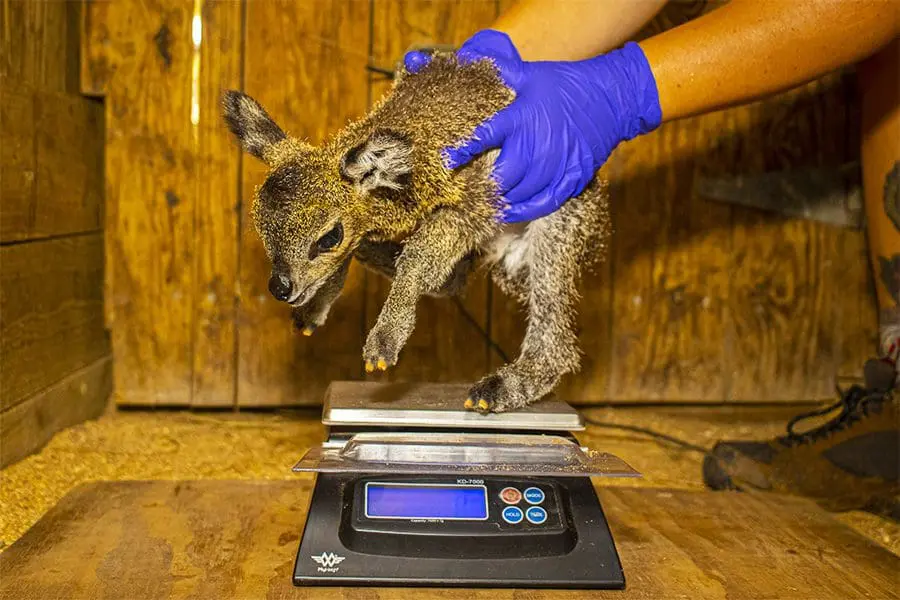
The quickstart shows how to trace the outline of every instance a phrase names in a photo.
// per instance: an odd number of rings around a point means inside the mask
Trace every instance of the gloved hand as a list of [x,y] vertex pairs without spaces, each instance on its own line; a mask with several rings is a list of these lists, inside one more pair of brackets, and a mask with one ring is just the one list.
[[[489,57],[494,61],[504,82],[517,93],[513,103],[477,127],[471,139],[459,147],[445,149],[448,167],[458,168],[489,148],[501,148],[494,174],[508,206],[502,218],[507,222],[528,221],[548,215],[583,190],[619,143],[655,129],[661,122],[661,110],[655,81],[643,52],[636,43],[628,43],[622,48],[587,60],[570,62],[524,62],[507,34],[491,30],[475,33],[456,53],[462,63]],[[425,53],[414,51],[406,54],[404,62],[409,73],[419,72],[431,58]]]

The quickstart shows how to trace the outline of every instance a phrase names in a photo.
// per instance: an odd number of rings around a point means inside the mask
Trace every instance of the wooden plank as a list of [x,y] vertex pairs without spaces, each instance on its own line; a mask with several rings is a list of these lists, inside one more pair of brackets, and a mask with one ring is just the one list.
[[[849,357],[842,355],[842,346],[859,334],[860,322],[841,316],[862,313],[868,300],[857,292],[866,279],[866,265],[856,255],[841,252],[863,234],[818,223],[787,219],[737,206],[733,208],[733,256],[730,301],[732,336],[729,357],[732,378],[729,399],[736,401],[808,400],[833,398],[834,380]],[[781,170],[811,166],[835,167],[852,159],[846,126],[848,121],[847,89],[839,76],[831,76],[763,102],[741,108],[734,113],[740,136],[735,139],[734,158],[742,173]],[[845,351],[859,354],[860,347],[854,342]],[[857,356],[860,367],[866,356]]]
[[103,242],[101,233],[4,246],[0,250],[0,312],[2,319],[0,326],[0,405],[4,411],[110,352],[106,333],[103,329],[102,303]]
[[[290,135],[317,143],[366,110],[366,71],[370,13],[369,3],[352,0],[317,0],[309,2],[247,2],[245,56],[245,91],[263,104],[272,116]],[[362,274],[357,265],[352,267],[342,294],[332,308],[326,325],[307,338],[294,333],[288,306],[274,300],[266,289],[271,267],[248,215],[254,186],[262,184],[265,168],[251,156],[242,158],[242,184],[243,216],[241,222],[238,378],[238,406],[318,404],[329,381],[362,377]]]
[[37,145],[34,93],[12,84],[8,77],[0,76],[0,153],[0,199],[2,206],[0,213],[0,242],[16,232],[26,230],[35,204],[36,193]]
[[[121,404],[192,404],[202,406],[231,406],[235,398],[236,300],[239,222],[238,181],[240,156],[221,120],[219,101],[223,89],[240,87],[243,3],[230,2],[183,3],[174,1],[160,6],[139,7],[103,2],[88,2],[82,18],[82,90],[93,95],[109,94],[110,126],[108,157],[110,187],[109,255],[112,259],[107,281],[110,299],[108,321],[116,324],[117,396]],[[158,267],[132,260],[136,256],[166,256],[168,264]],[[200,26],[192,31],[195,18]]]
[[[204,2],[202,13],[195,13],[202,23],[202,42],[193,52],[200,76],[196,79],[197,121],[194,131],[195,170],[192,174],[195,180],[194,219],[193,342],[192,346],[193,374],[191,405],[196,406],[232,406],[236,399],[236,326],[240,205],[238,193],[241,154],[221,119],[220,101],[222,90],[240,88],[243,3],[227,1]],[[201,4],[194,4],[198,12]]]
[[99,416],[106,406],[112,388],[112,361],[109,355],[65,377],[62,380],[13,407],[0,413],[0,469],[5,467],[37,451],[52,438],[55,433],[65,428]]
[[78,2],[2,0],[0,7],[0,75],[42,90],[60,92],[76,90],[78,43]]
[[[5,551],[0,566],[0,598],[22,600],[51,597],[171,598],[207,597],[228,598],[340,598],[361,594],[376,599],[411,598],[520,598],[525,591],[513,589],[321,588],[294,587],[290,578],[313,478],[295,481],[240,482],[232,481],[172,481],[98,482],[81,485],[66,496],[29,531]],[[810,502],[790,497],[731,493],[691,492],[657,488],[639,489],[597,487],[628,582],[625,590],[591,592],[591,597],[636,599],[683,598],[744,600],[759,598],[896,598],[900,558],[849,529]],[[529,599],[584,598],[584,591],[528,590]]]
[[3,78],[2,83],[4,90],[0,103],[0,134],[4,138],[2,182],[3,213],[0,219],[0,242],[31,239],[100,230],[103,223],[103,153],[104,133],[103,108],[101,104],[81,97],[62,93],[33,91],[27,86]]
[[[417,306],[415,329],[401,354],[398,365],[386,374],[373,374],[372,378],[393,381],[475,382],[489,373],[487,334],[489,317],[489,285],[483,273],[477,273],[471,277],[466,290],[459,302],[449,298],[421,298]],[[415,0],[398,2],[383,0],[375,0],[373,7],[373,61],[377,65],[392,69],[408,49],[414,46],[444,44],[459,45],[479,29],[489,26],[497,14],[496,3],[489,1],[443,0],[439,1]],[[383,277],[366,273],[366,331],[374,325],[389,291],[391,283]],[[376,76],[372,80],[371,97],[374,102],[389,90],[389,80]]]
[[79,23],[79,89],[83,95],[101,97],[107,93],[108,85],[119,65],[123,60],[123,45],[127,39],[127,31],[122,22],[109,16],[115,9],[112,2],[100,0],[79,0],[81,7]]
[[106,174],[108,261],[107,298],[114,356],[116,363],[114,393],[119,404],[189,405],[192,386],[192,363],[193,255],[197,251],[194,235],[196,182],[196,133],[191,121],[192,66],[191,37],[192,4],[175,0],[141,4],[111,3],[107,15],[110,30],[126,27],[130,30],[128,59],[118,65],[105,103],[107,120]]
[[[691,182],[700,174],[724,176],[819,165],[836,167],[854,158],[846,140],[847,94],[835,76],[769,100],[664,126],[656,133],[628,144],[613,155],[613,168],[622,169],[627,184],[613,186],[614,225],[615,335],[611,398],[618,401],[671,400],[700,401],[801,401],[831,397],[834,378],[850,359],[862,364],[858,337],[868,331],[855,316],[867,311],[868,298],[858,292],[866,279],[864,262],[847,249],[859,245],[859,233],[822,224],[786,219],[740,207],[716,207],[697,197]],[[692,139],[684,149],[660,141],[679,129],[687,132]],[[655,154],[645,145],[655,141],[661,145]]]
[[612,361],[610,379],[610,398],[616,401],[721,401],[725,394],[724,363],[724,329],[728,316],[726,311],[729,207],[700,202],[692,193],[693,183],[702,163],[695,156],[703,151],[708,138],[717,132],[717,119],[702,118],[668,123],[655,132],[620,147],[611,158],[611,198],[613,209],[612,267],[614,280]]

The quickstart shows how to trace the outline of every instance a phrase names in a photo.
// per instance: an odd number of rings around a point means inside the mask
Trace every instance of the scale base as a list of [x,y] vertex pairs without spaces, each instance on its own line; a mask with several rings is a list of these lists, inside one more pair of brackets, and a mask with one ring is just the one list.
[[403,586],[552,588],[561,589],[624,589],[625,578],[606,519],[590,479],[586,477],[528,478],[528,484],[554,486],[559,490],[559,500],[566,506],[567,536],[523,538],[516,542],[498,546],[464,535],[435,541],[432,547],[404,548],[377,536],[360,536],[353,530],[351,505],[353,501],[352,490],[359,479],[369,477],[365,473],[349,474],[319,473],[317,478],[294,570],[293,583],[298,586]]

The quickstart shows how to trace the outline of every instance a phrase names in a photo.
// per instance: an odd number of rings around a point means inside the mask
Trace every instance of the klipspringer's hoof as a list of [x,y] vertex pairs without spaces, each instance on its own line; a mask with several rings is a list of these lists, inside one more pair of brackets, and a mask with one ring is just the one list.
[[468,397],[464,404],[464,408],[468,410],[473,410],[480,413],[485,414],[490,412],[490,405],[484,398],[480,398],[476,401]]
[[369,374],[375,371],[386,371],[398,363],[399,345],[395,339],[389,334],[385,328],[371,331],[364,348],[363,355],[366,365],[366,370]]
[[497,412],[498,401],[502,400],[505,394],[505,389],[502,378],[496,375],[491,375],[484,378],[472,387],[468,396],[472,400],[470,409],[482,414],[487,414],[491,412]]
[[292,310],[292,320],[295,331],[302,334],[304,336],[311,336],[319,326],[315,321],[305,310],[301,308]]
[[483,414],[505,412],[522,408],[529,404],[534,400],[514,391],[516,386],[511,386],[507,380],[499,374],[493,374],[485,377],[470,389],[468,396],[473,402],[470,409]]
[[365,369],[367,373],[372,373],[376,371],[387,371],[389,367],[394,365],[389,364],[384,358],[379,357],[374,360],[369,359],[365,360]]

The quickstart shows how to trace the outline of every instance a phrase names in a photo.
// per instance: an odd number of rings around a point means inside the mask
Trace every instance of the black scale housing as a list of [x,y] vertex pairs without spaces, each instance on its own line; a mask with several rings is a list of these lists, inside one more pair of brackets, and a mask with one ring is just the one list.
[[[606,519],[589,477],[419,476],[318,473],[292,578],[295,585],[485,587],[623,589],[626,581]],[[487,521],[457,521],[436,519],[396,520],[366,519],[363,509],[362,489],[367,481],[387,482],[467,484],[484,482],[489,502]],[[520,490],[538,486],[545,494],[546,523],[534,526],[526,520],[514,525],[504,522],[500,515],[505,505],[498,492],[509,485]],[[318,564],[312,557],[324,554],[340,555],[344,559],[330,567]],[[524,510],[530,505],[523,499],[518,505]]]

